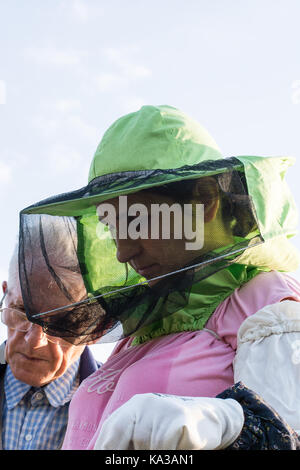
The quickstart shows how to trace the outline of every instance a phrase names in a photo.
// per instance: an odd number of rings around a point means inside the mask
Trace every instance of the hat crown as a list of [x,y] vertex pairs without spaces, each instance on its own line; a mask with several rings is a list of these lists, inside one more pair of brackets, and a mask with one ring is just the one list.
[[179,168],[185,165],[193,165],[208,160],[214,160],[222,158],[221,152],[214,140],[204,128],[197,122],[184,113],[173,107],[165,105],[159,106],[152,106],[148,105],[142,107],[139,111],[125,115],[113,123],[105,133],[97,148],[89,171],[89,182],[95,178],[107,174],[129,171],[160,169],[170,169]]

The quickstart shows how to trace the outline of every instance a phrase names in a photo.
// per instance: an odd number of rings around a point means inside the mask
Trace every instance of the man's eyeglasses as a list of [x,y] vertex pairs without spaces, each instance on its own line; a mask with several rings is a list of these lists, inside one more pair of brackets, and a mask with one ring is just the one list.
[[10,329],[22,332],[28,332],[32,328],[37,326],[42,329],[42,333],[49,342],[59,345],[62,347],[70,347],[71,343],[59,337],[52,336],[46,333],[47,326],[42,326],[36,325],[28,320],[25,313],[17,309],[8,307],[2,307],[6,294],[5,293],[0,302],[1,321]]

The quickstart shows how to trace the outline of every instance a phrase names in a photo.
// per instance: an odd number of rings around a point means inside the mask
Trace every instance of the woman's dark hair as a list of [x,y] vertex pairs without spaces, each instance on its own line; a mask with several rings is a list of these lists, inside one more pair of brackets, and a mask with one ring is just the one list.
[[[218,187],[218,195],[221,199],[222,216],[224,221],[228,224],[231,229],[234,236],[241,237],[245,237],[258,227],[254,206],[248,193],[246,181],[244,173],[233,171],[201,178],[203,182],[202,191],[202,195],[198,196],[200,201],[205,204],[211,200],[211,192],[207,188],[212,185],[212,178]],[[149,192],[155,193],[169,197],[182,204],[187,203],[194,199],[195,187],[199,179],[190,179],[188,180],[182,180],[152,188],[142,191],[145,193]]]

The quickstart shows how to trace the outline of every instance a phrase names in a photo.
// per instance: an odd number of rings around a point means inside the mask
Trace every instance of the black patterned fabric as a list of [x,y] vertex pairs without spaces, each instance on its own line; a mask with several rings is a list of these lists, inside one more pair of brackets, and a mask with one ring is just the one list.
[[228,398],[234,399],[239,402],[243,409],[245,420],[243,428],[239,436],[226,450],[300,450],[300,439],[296,432],[291,428],[283,418],[257,394],[245,386],[242,382],[239,382],[218,395],[217,398],[227,399]]

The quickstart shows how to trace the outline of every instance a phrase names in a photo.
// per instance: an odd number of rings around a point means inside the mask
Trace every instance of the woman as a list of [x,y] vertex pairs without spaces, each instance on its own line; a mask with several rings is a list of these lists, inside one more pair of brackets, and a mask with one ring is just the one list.
[[[283,158],[239,157],[223,159],[216,144],[203,128],[183,113],[168,106],[145,106],[138,112],[122,117],[109,128],[99,145],[91,166],[88,186],[78,191],[50,198],[22,211],[20,230],[20,275],[26,309],[30,320],[41,324],[49,334],[66,337],[74,343],[121,339],[105,365],[82,384],[71,404],[69,424],[64,445],[64,449],[86,449],[101,448],[103,422],[136,394],[155,393],[202,398],[202,412],[212,406],[213,412],[230,432],[221,433],[217,439],[207,437],[211,428],[211,437],[217,433],[209,424],[216,418],[207,415],[201,439],[209,443],[202,446],[183,439],[177,446],[204,448],[252,448],[297,448],[297,437],[288,425],[299,425],[299,416],[292,407],[284,415],[292,420],[287,423],[240,384],[232,387],[237,382],[232,365],[244,348],[237,349],[239,327],[255,314],[257,321],[254,328],[260,330],[261,312],[268,305],[298,306],[285,319],[288,326],[276,332],[283,341],[297,341],[299,328],[294,325],[299,315],[300,286],[289,277],[278,272],[295,270],[298,265],[298,255],[287,240],[295,231],[296,213],[295,206],[283,179],[291,160]],[[36,313],[33,295],[28,294],[33,288],[23,254],[28,248],[29,233],[27,219],[37,213],[76,217],[78,237],[78,263],[91,300],[59,312],[58,321],[54,312]],[[256,350],[263,337],[256,338],[250,348]],[[258,429],[255,444],[250,429]],[[48,258],[47,246],[43,246],[44,257]],[[258,417],[264,414],[268,426]],[[246,386],[251,384],[251,378],[246,376]],[[272,328],[265,336],[273,335]],[[254,384],[257,393],[260,384]]]

